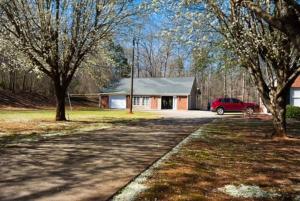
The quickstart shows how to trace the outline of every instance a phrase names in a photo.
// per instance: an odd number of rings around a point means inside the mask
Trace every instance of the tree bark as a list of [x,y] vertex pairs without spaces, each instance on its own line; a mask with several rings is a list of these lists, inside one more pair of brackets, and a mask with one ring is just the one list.
[[22,87],[22,91],[25,91],[26,89],[26,84],[27,72],[24,72],[23,76]]
[[224,85],[223,92],[224,90],[223,94],[224,92],[224,97],[227,97],[227,76],[226,69],[224,69]]
[[66,91],[66,87],[59,84],[55,84],[55,88],[56,102],[56,121],[66,121],[65,108],[65,103]]
[[[271,99],[270,108],[271,114],[272,112],[273,119],[274,133],[273,131],[272,137],[279,138],[283,138],[287,137],[286,127],[287,129],[286,120],[286,97],[283,95],[276,100],[277,99]],[[273,97],[272,95],[271,97]]]
[[242,77],[242,99],[243,103],[245,100],[245,90],[246,86],[244,85],[246,85],[245,78],[245,72],[243,72]]

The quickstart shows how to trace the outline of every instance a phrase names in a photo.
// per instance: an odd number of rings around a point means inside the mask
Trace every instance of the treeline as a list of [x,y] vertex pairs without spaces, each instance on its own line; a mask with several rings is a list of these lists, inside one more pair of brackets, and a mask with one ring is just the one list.
[[[207,107],[207,103],[218,97],[236,97],[245,101],[258,102],[259,100],[256,89],[251,81],[248,73],[244,69],[240,67],[240,62],[230,54],[229,50],[223,48],[217,43],[200,47],[194,42],[187,45],[184,41],[180,40],[172,32],[163,30],[164,24],[157,25],[153,19],[146,18],[137,20],[138,27],[131,24],[136,31],[132,32],[128,32],[124,35],[115,33],[105,38],[96,46],[93,49],[82,62],[76,71],[67,91],[71,93],[85,94],[92,93],[97,93],[101,87],[109,85],[113,81],[123,77],[129,77],[134,51],[134,65],[135,77],[174,77],[193,76],[197,77],[199,87],[201,91],[200,102],[203,109]],[[54,80],[40,70],[29,58],[9,47],[7,40],[0,40],[0,88],[14,92],[24,91],[41,93],[50,97],[55,97]],[[135,47],[132,46],[132,41],[134,37]],[[181,34],[178,30],[176,34]]]
[[[98,92],[99,88],[108,84],[113,80],[123,77],[128,77],[130,72],[130,66],[124,52],[123,47],[109,39],[97,49],[88,58],[82,65],[82,70],[76,73],[70,85],[69,92],[74,93],[94,93]],[[53,98],[55,92],[53,88],[52,80],[36,69],[36,67],[29,61],[24,58],[19,54],[10,54],[9,49],[2,43],[0,46],[5,48],[0,49],[0,89],[4,90],[8,90],[12,92],[20,92],[39,93]]]
[[[258,102],[259,98],[258,94],[247,72],[238,66],[238,62],[230,62],[224,55],[220,56],[216,47],[212,47],[192,50],[190,55],[184,54],[182,50],[178,50],[174,41],[169,40],[159,37],[150,37],[147,35],[137,41],[135,48],[135,77],[172,77],[193,76],[197,77],[199,87],[201,91],[200,100],[201,108],[206,109],[209,102],[218,97],[235,97],[248,102]],[[100,87],[106,86],[114,80],[124,77],[129,77],[132,60],[132,47],[122,47],[121,45],[109,40],[92,54],[83,65],[82,69],[76,73],[69,87],[69,92],[82,94],[93,93],[97,93]],[[35,69],[34,65],[25,60],[18,61],[12,57],[9,61],[2,50],[0,65],[0,88],[14,92],[35,92],[43,94],[50,97],[54,97],[54,92],[52,80],[40,72]]]

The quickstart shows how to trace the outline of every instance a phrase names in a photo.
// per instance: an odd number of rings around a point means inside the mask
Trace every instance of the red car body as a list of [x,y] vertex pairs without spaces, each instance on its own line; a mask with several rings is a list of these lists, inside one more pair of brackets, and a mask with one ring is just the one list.
[[243,111],[252,112],[252,113],[257,110],[259,106],[257,104],[253,103],[247,103],[243,102],[238,99],[234,98],[219,98],[215,100],[214,100],[211,105],[211,111],[217,111],[218,114],[222,114],[225,112],[234,112]]

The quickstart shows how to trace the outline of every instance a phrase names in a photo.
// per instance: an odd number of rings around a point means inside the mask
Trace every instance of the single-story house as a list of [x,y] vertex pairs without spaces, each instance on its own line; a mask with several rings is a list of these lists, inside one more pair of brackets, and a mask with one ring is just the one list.
[[291,87],[290,92],[289,100],[289,104],[292,105],[300,107],[300,75],[295,81]]
[[[198,94],[200,93],[197,87],[197,83],[195,77],[181,77],[177,78],[134,78],[133,91],[133,108],[137,109],[154,110],[168,109],[179,110],[187,110],[196,109],[197,107]],[[131,78],[124,78],[114,83],[109,87],[100,90],[100,108],[120,109],[124,109],[129,108],[130,102],[130,90]]]
[[[294,82],[291,87],[287,97],[287,104],[300,107],[300,75]],[[263,113],[268,113],[268,111],[267,109],[262,102],[261,98],[260,100],[260,104],[261,110]]]

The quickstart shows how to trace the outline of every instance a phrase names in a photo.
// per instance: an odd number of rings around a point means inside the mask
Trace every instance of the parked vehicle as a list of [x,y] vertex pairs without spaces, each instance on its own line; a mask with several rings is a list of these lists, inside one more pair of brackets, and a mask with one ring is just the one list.
[[219,98],[215,100],[214,100],[211,105],[211,111],[217,112],[218,115],[223,115],[225,111],[226,112],[241,112],[241,111],[245,112],[249,114],[253,114],[254,112],[254,111],[258,110],[259,106],[257,104],[253,103],[247,103],[243,102],[238,99],[234,98]]

